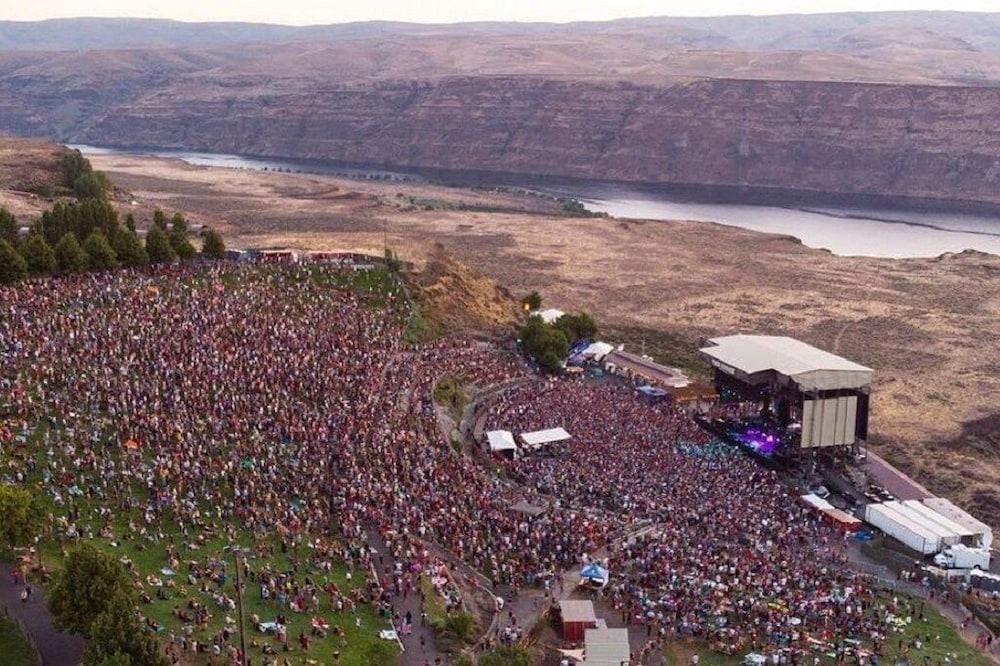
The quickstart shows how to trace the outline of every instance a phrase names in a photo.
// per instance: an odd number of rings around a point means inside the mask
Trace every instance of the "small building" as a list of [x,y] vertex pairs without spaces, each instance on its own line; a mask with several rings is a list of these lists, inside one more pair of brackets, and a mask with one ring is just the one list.
[[640,380],[650,384],[667,388],[680,388],[688,386],[692,381],[680,369],[660,364],[647,357],[620,350],[613,350],[604,356],[604,366],[608,372],[625,376],[635,380]]
[[560,602],[559,608],[562,639],[575,642],[584,640],[585,630],[597,627],[597,619],[592,600],[585,600],[566,599]]
[[627,628],[608,628],[604,626],[585,630],[584,641],[584,659],[583,663],[587,666],[626,666],[631,663],[631,652]]
[[486,432],[487,442],[490,452],[510,458],[516,457],[517,450],[517,446],[512,433],[504,430],[495,430]]

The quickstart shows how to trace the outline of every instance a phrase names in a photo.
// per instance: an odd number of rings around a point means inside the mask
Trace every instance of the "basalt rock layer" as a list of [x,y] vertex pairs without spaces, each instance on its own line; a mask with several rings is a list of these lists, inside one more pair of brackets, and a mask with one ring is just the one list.
[[255,75],[197,63],[172,61],[168,66],[73,82],[41,72],[0,75],[0,131],[108,146],[173,148],[275,157],[320,159],[391,166],[470,170],[636,182],[918,198],[1000,205],[1000,87],[694,78],[651,84],[604,80],[571,80],[524,76],[451,76],[421,79],[343,80],[335,76]]

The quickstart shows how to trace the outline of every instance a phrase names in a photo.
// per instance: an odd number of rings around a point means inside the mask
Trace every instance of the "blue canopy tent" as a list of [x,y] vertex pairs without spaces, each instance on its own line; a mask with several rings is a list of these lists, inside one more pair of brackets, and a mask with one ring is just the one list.
[[591,563],[584,566],[580,572],[582,582],[601,587],[606,586],[609,580],[609,570],[595,563]]

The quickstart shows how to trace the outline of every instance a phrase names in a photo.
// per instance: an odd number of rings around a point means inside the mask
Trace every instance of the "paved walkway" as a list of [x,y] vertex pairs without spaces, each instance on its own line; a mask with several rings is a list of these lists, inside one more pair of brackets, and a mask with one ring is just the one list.
[[11,565],[6,562],[0,562],[1,573],[0,578],[0,604],[6,607],[10,614],[26,633],[29,640],[38,650],[42,666],[70,666],[80,663],[85,642],[79,637],[58,631],[52,623],[52,618],[47,608],[43,591],[39,585],[32,584],[33,591],[29,601],[23,603],[19,598],[24,585],[14,584],[10,575]]
[[[412,630],[408,636],[399,636],[405,651],[399,657],[399,666],[422,666],[426,663],[432,663],[440,654],[437,648],[433,629],[428,625],[423,625],[420,620],[422,611],[421,594],[419,590],[405,596],[393,596],[392,603],[394,610],[404,617],[409,610],[413,619]],[[385,575],[385,568],[393,566],[395,561],[380,534],[375,530],[369,530],[368,535],[368,542],[378,553],[376,568],[383,586],[392,583]]]

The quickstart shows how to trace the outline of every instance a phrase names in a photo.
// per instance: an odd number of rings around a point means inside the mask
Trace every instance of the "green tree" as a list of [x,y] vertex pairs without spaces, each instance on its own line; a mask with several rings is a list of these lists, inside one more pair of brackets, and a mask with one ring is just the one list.
[[597,325],[588,313],[581,313],[576,315],[565,314],[558,319],[554,324],[556,328],[563,332],[567,339],[572,342],[583,339],[592,338],[597,334]]
[[532,666],[532,659],[530,653],[523,648],[516,646],[504,646],[482,653],[479,657],[479,666]]
[[532,311],[540,309],[542,304],[542,299],[540,294],[536,291],[532,291],[522,299],[522,307],[528,311]]
[[25,260],[29,273],[36,275],[41,275],[53,272],[56,267],[56,259],[53,250],[41,235],[37,233],[31,233],[22,245],[20,251]]
[[7,240],[0,239],[0,284],[11,284],[17,282],[27,276],[28,268],[24,259]]
[[539,316],[531,316],[521,330],[519,336],[523,351],[530,357],[534,358],[544,370],[554,373],[561,369],[563,360],[568,352],[568,342],[564,333],[555,327],[545,323]]
[[72,187],[74,194],[79,200],[92,199],[103,199],[110,188],[110,183],[104,173],[92,171],[81,175],[73,181]]
[[222,236],[212,229],[208,229],[205,234],[203,241],[202,254],[213,259],[221,259],[225,257],[225,247]]
[[143,245],[134,232],[126,230],[121,230],[114,236],[112,244],[113,249],[121,265],[128,267],[138,267],[147,265],[149,262],[149,257]]
[[10,549],[27,546],[33,538],[38,524],[37,515],[33,508],[32,495],[26,490],[16,486],[5,484],[0,484],[0,516],[4,516],[0,523],[0,546]]
[[66,232],[55,247],[54,253],[59,271],[66,273],[75,273],[85,271],[89,264],[89,258],[81,247],[75,235],[71,232]]
[[184,217],[180,212],[176,212],[171,219],[171,230],[186,233],[189,231],[187,223]]
[[164,213],[160,208],[156,208],[153,213],[153,221],[154,225],[158,227],[162,230],[166,231],[167,227],[166,221],[166,217]]
[[6,208],[0,207],[0,240],[5,240],[13,246],[17,245],[19,238],[19,226],[14,215],[9,212]]
[[191,242],[186,231],[183,228],[173,227],[169,234],[169,240],[170,244],[178,258],[185,260],[189,259],[195,256],[197,252],[194,246]]
[[92,172],[92,166],[79,150],[68,150],[63,153],[60,164],[62,173],[63,183],[68,187],[72,187],[75,181],[80,177]]
[[89,628],[87,645],[83,657],[83,665],[88,666],[96,666],[109,663],[125,663],[135,666],[157,666],[165,664],[165,659],[159,652],[158,645],[155,638],[141,629],[136,615],[134,596],[122,589],[117,589],[106,602],[104,609],[95,617]]
[[154,264],[174,261],[176,258],[176,254],[167,235],[159,225],[155,224],[149,228],[146,236],[145,243],[146,251],[150,262]]
[[107,270],[117,268],[118,264],[117,257],[106,237],[102,232],[95,230],[84,240],[83,249],[88,257],[88,264],[90,269],[95,270]]
[[49,591],[48,606],[57,628],[89,638],[93,622],[109,608],[110,603],[123,593],[128,599],[131,591],[131,582],[121,564],[111,555],[103,552],[90,542],[84,541],[69,553],[62,570],[56,574]]
[[134,217],[132,213],[127,213],[125,220],[125,225],[128,230],[134,233],[136,232],[136,225]]

